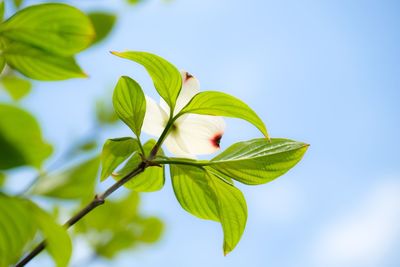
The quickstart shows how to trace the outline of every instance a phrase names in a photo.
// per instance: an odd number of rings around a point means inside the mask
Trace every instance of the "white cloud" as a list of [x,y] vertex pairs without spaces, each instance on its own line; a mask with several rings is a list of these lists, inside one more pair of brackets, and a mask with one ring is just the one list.
[[379,185],[356,207],[351,208],[346,215],[339,219],[332,222],[324,227],[318,237],[312,249],[312,257],[316,266],[331,267],[356,267],[383,266],[385,259],[393,249],[400,235],[400,181],[390,181]]

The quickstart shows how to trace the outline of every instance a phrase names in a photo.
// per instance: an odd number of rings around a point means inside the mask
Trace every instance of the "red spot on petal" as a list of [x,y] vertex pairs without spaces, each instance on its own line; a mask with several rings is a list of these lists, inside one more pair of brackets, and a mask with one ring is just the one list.
[[212,144],[215,148],[220,148],[220,142],[222,138],[223,133],[218,133],[214,135],[210,140]]
[[191,78],[193,78],[193,75],[189,74],[191,73],[186,72],[185,75],[185,82]]

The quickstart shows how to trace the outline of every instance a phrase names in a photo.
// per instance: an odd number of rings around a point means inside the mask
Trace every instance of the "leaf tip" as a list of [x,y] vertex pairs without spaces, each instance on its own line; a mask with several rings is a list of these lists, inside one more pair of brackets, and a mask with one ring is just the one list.
[[231,249],[230,246],[228,246],[226,242],[224,242],[223,249],[223,253],[225,257],[232,251],[232,247]]
[[82,78],[90,78],[90,75],[85,72],[82,72],[81,75]]
[[121,56],[121,52],[113,51],[111,51],[109,52],[113,55],[121,57],[119,56]]

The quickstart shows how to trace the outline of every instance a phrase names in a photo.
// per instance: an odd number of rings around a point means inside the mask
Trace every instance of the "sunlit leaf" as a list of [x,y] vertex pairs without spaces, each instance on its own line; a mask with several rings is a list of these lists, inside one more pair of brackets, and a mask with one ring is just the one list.
[[65,4],[55,3],[49,3],[30,6],[19,11],[0,25],[0,35],[6,37],[11,40],[21,42],[59,55],[70,56],[81,51],[89,46],[94,38],[95,34],[92,24],[88,16],[76,8]]
[[304,143],[291,140],[274,138],[269,141],[263,138],[237,143],[231,146],[214,158],[208,163],[208,167],[216,171],[223,176],[227,176],[243,183],[253,185],[266,183],[271,181],[282,175],[292,168],[300,161],[309,146]]
[[48,214],[35,205],[32,205],[32,214],[38,226],[46,240],[47,245],[46,248],[49,252],[55,262],[57,267],[67,267],[71,256],[72,250],[72,244],[69,236],[66,229],[55,222],[53,218]]
[[100,179],[102,181],[108,178],[115,169],[131,155],[135,152],[139,150],[139,144],[137,140],[129,137],[122,138],[108,139],[104,144],[101,156],[101,163],[102,167]]
[[138,220],[138,222],[142,225],[142,229],[141,233],[137,237],[137,239],[145,243],[153,243],[158,241],[163,231],[163,224],[161,220],[155,217],[142,218],[140,217],[136,219]]
[[182,110],[179,114],[190,113],[230,117],[243,119],[251,123],[255,126],[267,137],[268,137],[267,129],[262,121],[256,113],[246,104],[242,101],[230,95],[221,92],[213,91],[205,91],[197,94],[193,98]]
[[0,266],[9,266],[13,263],[16,263],[22,254],[27,243],[32,240],[37,230],[37,226],[32,221],[31,216],[31,212],[25,202],[17,198],[9,197],[0,193]]
[[30,165],[40,169],[43,162],[52,153],[52,147],[43,140],[39,126],[34,117],[27,112],[14,106],[5,104],[0,104],[0,168],[2,170],[25,165]]
[[[145,171],[134,177],[123,185],[127,188],[140,192],[151,192],[160,190],[164,185],[165,181],[164,172],[164,166],[152,166],[145,169]],[[137,168],[141,161],[141,157],[137,153],[132,155],[122,169],[113,174],[113,177],[117,180],[121,179]],[[156,140],[150,140],[144,144],[143,148],[147,156],[149,156],[150,152],[156,143]],[[161,149],[158,151],[158,155],[163,155],[163,151]]]
[[113,54],[122,58],[128,59],[142,65],[147,71],[151,77],[153,81],[155,87],[159,94],[166,102],[170,107],[172,111],[175,106],[176,100],[181,89],[182,84],[182,80],[180,72],[176,68],[176,67],[164,59],[156,55],[145,52],[130,51],[126,52],[112,52]]
[[221,179],[214,174],[198,167],[179,165],[171,165],[170,167],[173,186],[176,197],[183,208],[194,215],[201,218],[220,222],[222,226],[224,234],[224,246],[223,244],[224,255],[233,250],[239,241],[245,228],[247,217],[247,208],[245,200],[242,193],[237,188]]
[[123,251],[134,247],[139,244],[156,242],[161,236],[163,228],[163,224],[159,219],[152,217],[143,217],[138,213],[139,195],[135,192],[131,192],[129,195],[120,200],[115,201],[111,200],[100,209],[96,209],[85,217],[76,227],[76,231],[80,234],[88,235],[91,244],[98,255],[110,259],[116,256]]
[[117,18],[115,14],[103,12],[90,12],[88,15],[93,24],[96,35],[96,36],[92,44],[93,44],[97,43],[101,41],[109,35],[113,28]]
[[95,187],[95,185],[100,163],[99,157],[95,157],[61,171],[44,175],[37,181],[32,189],[32,193],[35,194],[52,197],[66,199],[85,199],[93,196]]
[[113,96],[113,105],[116,113],[123,122],[128,125],[135,134],[135,135],[139,137],[141,132],[141,129],[146,111],[146,103],[144,94],[140,86],[137,82],[130,78],[126,76],[122,76],[119,80],[115,88]]
[[19,100],[25,96],[30,92],[32,86],[30,81],[14,75],[6,75],[8,76],[3,76],[0,81],[3,87],[10,95],[14,100]]
[[58,80],[62,80],[74,78],[83,78],[87,76],[85,75],[72,56],[59,56],[45,52],[36,48],[16,43],[10,43],[3,52],[3,54],[8,64],[13,68],[17,70],[26,76],[33,79],[49,81]]
[[0,266],[8,266],[17,262],[27,245],[34,237],[39,230],[46,239],[47,248],[58,267],[66,267],[68,264],[72,248],[70,239],[65,228],[57,224],[51,216],[41,209],[36,204],[25,199],[14,197],[10,197],[0,193]]

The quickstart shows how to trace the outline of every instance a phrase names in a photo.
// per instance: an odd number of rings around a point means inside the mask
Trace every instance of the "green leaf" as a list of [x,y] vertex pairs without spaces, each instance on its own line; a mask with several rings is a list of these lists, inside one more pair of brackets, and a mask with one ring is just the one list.
[[180,114],[188,113],[192,113],[206,115],[223,116],[228,117],[239,118],[247,121],[251,123],[256,127],[268,138],[267,130],[263,122],[253,110],[246,104],[242,101],[230,95],[221,92],[211,91],[205,91],[199,93],[193,97],[191,101],[181,110]]
[[0,21],[2,22],[4,20],[5,6],[4,0],[1,0],[0,3]]
[[20,166],[29,165],[38,168],[40,168],[43,162],[52,152],[52,147],[43,140],[39,126],[34,117],[27,112],[14,106],[5,104],[0,104],[0,156],[0,170],[8,169]]
[[72,56],[59,56],[28,46],[16,43],[10,43],[3,52],[3,54],[8,64],[13,68],[17,70],[26,76],[33,79],[47,81],[52,81],[69,79],[74,78],[83,78],[87,76],[85,75]]
[[128,3],[132,5],[136,5],[143,1],[144,0],[127,0]]
[[0,75],[4,69],[6,65],[6,60],[4,56],[2,55],[0,55]]
[[214,174],[201,168],[189,166],[177,165],[170,165],[172,182],[175,194],[179,202],[184,209],[190,213],[200,218],[217,221],[221,223],[224,234],[224,242],[223,249],[225,255],[234,249],[240,239],[245,228],[247,217],[247,208],[245,200],[242,193],[237,188],[221,179]]
[[53,218],[48,214],[35,205],[32,205],[32,212],[35,220],[39,228],[43,234],[46,240],[47,245],[46,248],[49,252],[55,262],[57,267],[67,267],[72,253],[72,244],[69,236],[66,229],[55,222]]
[[102,168],[101,173],[100,180],[103,181],[109,177],[113,171],[133,153],[139,149],[139,144],[137,140],[129,137],[109,139],[104,144],[101,156],[101,162]]
[[112,30],[115,24],[117,18],[115,14],[102,12],[92,12],[88,14],[88,15],[94,27],[95,32],[96,36],[92,44],[98,43],[108,36]]
[[207,168],[211,168],[222,176],[226,176],[246,184],[255,185],[269,182],[284,174],[299,162],[308,148],[308,144],[291,140],[285,139],[274,138],[269,141],[263,138],[237,143],[228,148],[209,162]]
[[25,96],[30,92],[32,86],[30,81],[13,75],[6,75],[8,76],[3,76],[1,80],[0,81],[4,88],[10,95],[14,100],[19,100]]
[[129,51],[127,52],[112,52],[113,54],[122,58],[128,59],[142,65],[147,71],[151,77],[153,81],[155,87],[159,94],[166,102],[173,111],[181,88],[182,84],[182,80],[180,72],[176,68],[176,67],[164,59],[156,55],[150,53],[144,52]]
[[94,29],[90,20],[83,12],[76,8],[65,4],[53,3],[30,6],[19,11],[0,25],[0,35],[6,37],[11,40],[21,42],[50,52],[57,55],[70,56],[81,51],[89,46],[93,40],[95,35]]
[[130,127],[137,137],[140,137],[141,129],[146,111],[146,103],[144,94],[140,86],[137,82],[130,78],[126,76],[122,76],[119,80],[115,88],[113,96],[113,101],[114,109],[116,113],[122,121]]
[[161,220],[155,217],[150,217],[146,218],[138,218],[138,222],[142,225],[142,231],[138,237],[136,238],[142,242],[147,243],[152,243],[157,242],[162,234],[163,230],[163,224]]
[[99,156],[95,157],[61,171],[41,176],[32,189],[32,193],[34,194],[51,197],[65,199],[85,199],[93,196],[95,189],[95,185],[100,163]]
[[96,103],[96,111],[97,119],[100,123],[105,124],[113,124],[119,121],[119,118],[117,114],[116,114],[112,105],[110,105],[104,101],[101,100]]
[[22,5],[23,1],[24,0],[13,0],[15,6],[18,8]]
[[6,178],[6,175],[4,173],[0,172],[0,188],[5,184],[7,176]]
[[37,226],[32,221],[30,209],[29,209],[24,201],[18,198],[9,197],[0,193],[0,266],[9,266],[16,263],[22,254],[27,243],[33,239],[37,230]]
[[[105,205],[100,209],[94,210],[82,219],[80,223],[76,225],[76,230],[79,234],[87,236],[90,243],[97,255],[110,259],[116,256],[121,252],[125,250],[130,249],[142,243],[149,243],[156,242],[161,236],[163,228],[163,224],[158,218],[150,217],[144,217],[138,213],[139,197],[137,193],[133,191],[125,197],[116,201],[114,200],[107,201],[107,205]],[[119,218],[111,221],[110,218]]]
[[0,193],[0,266],[8,266],[17,262],[29,242],[33,240],[37,231],[40,230],[46,239],[47,248],[55,261],[58,267],[66,267],[70,257],[72,248],[70,239],[67,233],[66,229],[57,224],[52,217],[32,202],[25,199],[14,197],[10,197]]
[[[139,192],[152,192],[160,190],[164,185],[165,181],[164,172],[164,166],[152,166],[145,169],[145,171],[136,176],[123,185],[127,188]],[[116,180],[120,180],[127,175],[133,170],[138,167],[142,159],[138,153],[134,153],[130,158],[121,170],[117,171],[117,173],[112,175]],[[146,156],[149,156],[150,152],[156,143],[157,142],[152,139],[144,144],[143,148],[145,152]],[[157,155],[164,155],[162,150],[160,149]]]

